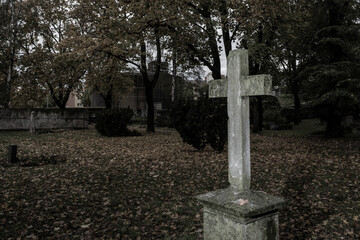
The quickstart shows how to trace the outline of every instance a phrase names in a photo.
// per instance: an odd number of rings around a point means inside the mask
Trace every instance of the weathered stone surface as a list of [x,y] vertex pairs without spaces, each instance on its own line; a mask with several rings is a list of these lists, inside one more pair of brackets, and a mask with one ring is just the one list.
[[252,221],[253,218],[259,216],[266,214],[270,212],[276,211],[284,206],[285,202],[283,199],[266,193],[258,191],[250,190],[243,192],[231,187],[227,188],[218,190],[197,196],[196,198],[202,203],[206,206],[228,214],[240,219],[244,222]]
[[278,220],[278,213],[273,213],[259,218],[252,222],[246,223],[242,223],[237,221],[230,217],[226,214],[222,214],[217,212],[210,208],[204,208],[204,240],[220,240],[218,239],[226,240],[275,240],[279,239]]
[[228,84],[227,79],[216,79],[218,80],[213,80],[209,82],[209,98],[214,98],[227,97],[228,89]]
[[267,75],[262,75],[248,76],[249,71],[248,64],[248,51],[239,49],[230,52],[228,59],[228,66],[227,79],[214,80],[209,83],[209,96],[213,98],[220,97],[227,97],[228,107],[228,115],[229,119],[228,124],[228,139],[229,181],[232,186],[235,186],[241,190],[245,190],[250,189],[250,180],[251,176],[250,165],[250,125],[249,108],[250,110],[249,96],[262,95],[267,95],[271,94],[271,76]]
[[249,72],[248,65],[248,54],[246,50],[234,50],[236,51],[231,51],[228,57],[228,68],[227,72],[228,86],[227,107],[228,117],[228,143],[229,181],[231,185],[243,191],[244,191],[250,188],[251,171],[250,170],[250,136],[249,97],[242,97],[243,88],[241,90],[241,82],[247,77]]
[[272,83],[271,76],[269,75],[256,75],[252,76],[248,76],[242,81],[241,82],[241,88],[243,89],[242,96],[250,96],[267,95],[271,95],[271,87]]
[[211,192],[197,196],[197,199],[204,204],[204,239],[208,240],[217,239],[240,239],[245,240],[254,239],[278,239],[279,235],[278,226],[278,210],[284,206],[284,200],[280,198],[273,196],[263,192],[250,190],[243,192],[241,192],[232,187]]
[[48,110],[44,109],[34,110],[33,117],[33,121],[31,121],[31,111],[27,109],[0,109],[0,130],[15,130],[38,129],[56,129],[77,128],[79,129],[84,128],[88,128],[89,113],[86,109],[82,110],[62,110],[54,109]]
[[35,134],[36,130],[35,114],[35,112],[33,111],[31,111],[30,118],[30,124],[29,131],[31,134]]
[[[271,87],[272,83],[271,76],[269,75],[257,75],[253,76],[248,76],[243,78],[240,83],[242,89],[241,96],[245,97],[247,96],[270,95],[272,95]],[[219,80],[213,80],[209,82],[209,97],[213,98],[228,97],[228,79],[221,79]]]

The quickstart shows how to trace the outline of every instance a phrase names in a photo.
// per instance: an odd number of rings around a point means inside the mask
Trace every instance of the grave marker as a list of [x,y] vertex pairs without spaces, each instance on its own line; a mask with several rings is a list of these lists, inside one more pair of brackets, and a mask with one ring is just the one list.
[[9,145],[8,158],[8,162],[11,163],[16,163],[20,160],[17,157],[17,145]]
[[31,111],[30,120],[30,126],[29,131],[31,134],[35,134],[36,132],[36,130],[35,125],[36,127],[35,120],[35,111]]
[[211,239],[278,239],[278,209],[283,206],[284,200],[280,198],[261,192],[250,190],[250,182],[251,178],[250,165],[250,123],[249,112],[250,104],[249,97],[259,95],[269,95],[271,92],[271,77],[268,75],[263,75],[249,76],[248,57],[248,50],[235,50],[230,52],[228,59],[228,66],[227,79],[211,81],[209,85],[209,97],[227,97],[228,107],[228,145],[229,177],[230,188],[219,190],[198,196],[197,197],[204,205],[204,237],[206,240]]

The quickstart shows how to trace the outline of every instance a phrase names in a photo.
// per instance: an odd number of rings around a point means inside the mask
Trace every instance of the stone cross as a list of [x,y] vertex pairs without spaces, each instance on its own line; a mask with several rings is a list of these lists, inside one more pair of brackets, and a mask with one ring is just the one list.
[[30,126],[29,131],[31,134],[35,134],[36,133],[35,122],[35,111],[31,111],[30,120]]
[[250,190],[250,139],[249,96],[270,94],[271,90],[271,77],[267,75],[263,75],[249,76],[248,55],[248,50],[236,50],[229,53],[228,60],[228,65],[227,80],[214,80],[209,83],[209,93],[210,97],[227,97],[229,118],[228,122],[229,172],[229,177],[230,187],[195,196],[204,205],[204,240],[210,240],[227,239],[238,240],[279,239],[279,230],[278,210],[286,203],[283,199],[273,196],[261,191]]
[[229,182],[231,186],[241,191],[245,191],[250,189],[250,181],[251,177],[250,166],[250,122],[249,113],[250,105],[249,96],[266,95],[270,95],[271,91],[271,79],[270,75],[259,75],[249,76],[248,51],[239,49],[230,52],[228,58],[227,75],[227,79],[218,80],[214,80],[209,83],[209,98],[223,97],[227,97],[228,125],[228,142]]

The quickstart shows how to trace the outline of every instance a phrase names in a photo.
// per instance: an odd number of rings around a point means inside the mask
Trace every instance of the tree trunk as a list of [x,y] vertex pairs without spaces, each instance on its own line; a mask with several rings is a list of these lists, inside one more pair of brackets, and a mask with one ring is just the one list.
[[263,97],[261,96],[256,97],[258,98],[258,102],[259,114],[259,131],[261,132],[263,129],[263,111],[264,113],[263,108]]
[[173,65],[172,76],[171,93],[171,106],[173,107],[175,103],[176,99],[175,97],[176,89],[176,80],[177,70],[176,57],[176,53],[174,49],[173,52],[173,57],[172,61]]
[[300,121],[300,98],[298,92],[294,92],[293,94],[294,98],[294,123],[295,125],[299,125]]
[[[110,89],[104,96],[103,94],[103,97],[105,104],[106,109],[110,109],[114,106],[112,106],[113,102],[113,97],[112,92],[113,86],[114,88],[113,84],[111,84]],[[108,78],[108,81],[111,82],[111,78]]]
[[[262,96],[256,96],[256,102],[254,105],[253,127],[253,132],[256,133],[260,133],[263,129],[263,123],[262,125],[263,119],[263,113]],[[260,23],[257,35],[258,39],[258,43],[262,43],[263,41],[263,27]],[[255,62],[253,69],[253,74],[258,74],[262,72],[261,65],[257,62]]]
[[66,101],[64,104],[63,100],[59,105],[58,103],[58,107],[61,109],[65,109],[66,107]]
[[212,71],[212,75],[214,79],[221,79],[221,62],[220,57],[218,52],[218,48],[216,40],[215,41],[211,41],[210,39],[211,53],[211,55],[213,59],[213,63],[212,68],[209,69]]
[[112,107],[112,98],[111,94],[107,94],[103,97],[104,99],[106,109],[111,109]]
[[[56,96],[56,93],[54,89],[51,84],[48,83],[47,85],[48,85],[50,92],[51,96],[55,103],[60,109],[64,109],[66,108],[66,104],[69,98],[71,92],[68,88],[68,90],[66,90],[65,95],[62,91],[62,86],[59,85],[58,96]],[[71,85],[70,88],[71,89],[72,89]]]
[[230,33],[228,18],[228,8],[226,2],[227,1],[221,1],[221,3],[219,7],[219,10],[221,14],[221,18],[222,28],[221,26],[222,31],[223,41],[225,53],[225,54],[227,58],[229,54],[232,49],[232,43]]
[[59,100],[60,99],[56,97],[55,93],[52,89],[51,87],[50,89],[50,93],[53,100],[57,106],[61,109],[65,109],[66,102],[64,105],[63,102]]
[[157,55],[156,64],[157,62],[156,67],[155,73],[151,82],[147,73],[146,60],[146,46],[145,41],[142,42],[141,47],[141,66],[140,71],[142,75],[143,81],[145,88],[146,99],[147,107],[147,132],[155,132],[154,119],[154,108],[153,89],[154,89],[159,78],[160,73],[161,59],[160,37],[158,35],[158,30],[159,29],[155,28],[156,43]]
[[263,129],[263,111],[262,96],[256,96],[257,101],[256,102],[254,105],[253,116],[253,132],[256,133],[260,133]]
[[209,12],[207,8],[206,14],[203,16],[207,19],[206,23],[206,27],[208,31],[210,36],[208,40],[208,43],[210,47],[210,53],[212,57],[213,61],[212,69],[211,67],[210,70],[212,71],[212,75],[214,79],[221,79],[221,62],[219,52],[218,50],[217,33],[215,29],[212,21],[210,12]]
[[291,82],[290,80],[291,91],[293,95],[294,99],[294,118],[293,120],[295,125],[298,125],[300,122],[300,99],[299,94],[301,86],[300,82],[300,78],[298,76],[298,68],[296,56],[296,53],[291,53],[290,51],[289,56],[290,67],[291,71],[290,74]]
[[341,116],[335,115],[337,116],[333,115],[332,116],[328,116],[328,117],[326,120],[327,123],[325,135],[327,137],[342,137],[344,132],[341,124],[342,118]]
[[151,86],[146,86],[145,90],[146,94],[146,99],[148,111],[147,114],[147,132],[155,132],[154,121],[154,107],[153,92],[153,88],[149,87]]
[[13,77],[13,61],[11,61],[11,62],[8,69],[6,84],[6,90],[5,95],[6,93],[4,104],[5,104],[4,107],[6,108],[10,108],[11,106],[11,96]]
[[66,104],[69,98],[70,94],[70,92],[68,91],[65,93],[66,94],[59,97],[60,103],[59,107],[60,109],[64,109],[66,108]]

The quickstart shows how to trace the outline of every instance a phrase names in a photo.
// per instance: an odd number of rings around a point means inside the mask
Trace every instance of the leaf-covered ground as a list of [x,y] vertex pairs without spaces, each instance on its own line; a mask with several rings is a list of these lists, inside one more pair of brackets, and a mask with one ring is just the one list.
[[[31,135],[26,132],[0,132],[0,187],[0,239],[202,239],[202,209],[193,196],[227,186],[227,152],[219,154],[208,148],[200,153],[183,143],[175,130],[160,129],[154,134],[145,134],[139,137],[109,138],[98,135],[94,129]],[[252,135],[252,188],[285,198],[288,206],[280,212],[280,239],[360,239],[360,139],[330,139]],[[18,144],[18,155],[24,162],[19,164],[7,164],[7,150],[9,144]]]

